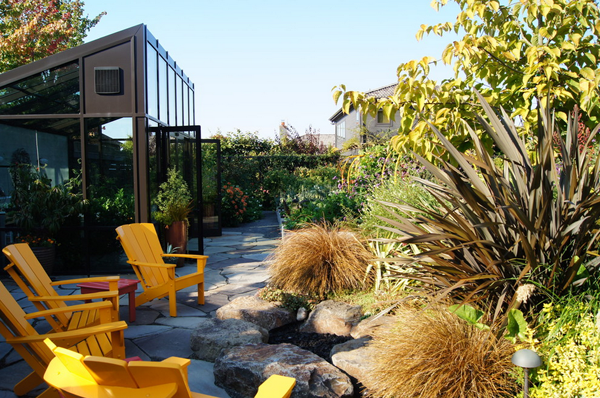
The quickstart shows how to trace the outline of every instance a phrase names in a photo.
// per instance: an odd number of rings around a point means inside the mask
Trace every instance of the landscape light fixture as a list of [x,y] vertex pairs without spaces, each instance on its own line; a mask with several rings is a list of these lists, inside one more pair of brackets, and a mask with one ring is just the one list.
[[520,367],[524,369],[524,393],[523,397],[528,398],[529,380],[529,369],[536,368],[542,365],[541,359],[537,353],[529,349],[522,349],[513,354],[511,360],[513,364]]

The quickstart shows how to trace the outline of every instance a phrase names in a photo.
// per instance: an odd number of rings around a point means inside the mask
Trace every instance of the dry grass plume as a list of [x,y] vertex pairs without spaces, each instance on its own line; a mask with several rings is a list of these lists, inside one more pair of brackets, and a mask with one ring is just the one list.
[[436,307],[423,310],[405,309],[400,311],[398,325],[393,329],[379,332],[370,344],[377,353],[373,367],[369,370],[367,379],[362,382],[366,388],[365,396],[375,398],[411,398],[420,397],[435,398],[439,397],[450,398],[492,398],[514,396],[516,385],[511,372],[515,369],[511,362],[511,357],[514,352],[512,344],[504,338],[497,338],[493,332],[479,329],[469,324],[444,308]]
[[312,224],[302,229],[293,231],[288,231],[280,244],[270,257],[269,271],[271,276],[271,284],[283,290],[306,294],[315,294],[322,297],[328,293],[365,287],[366,270],[368,263],[373,257],[367,248],[365,242],[361,241],[355,233],[341,227]]

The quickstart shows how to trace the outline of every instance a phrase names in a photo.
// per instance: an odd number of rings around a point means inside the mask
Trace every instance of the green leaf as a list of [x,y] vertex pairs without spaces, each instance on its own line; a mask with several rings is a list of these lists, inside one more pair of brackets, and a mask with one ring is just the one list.
[[525,340],[526,336],[526,332],[528,327],[527,323],[521,311],[517,309],[510,309],[507,314],[507,318],[508,322],[506,327],[507,333],[505,337],[514,342],[516,342],[517,338],[521,340]]
[[462,319],[474,325],[478,323],[484,315],[484,312],[473,307],[468,305],[460,304],[456,304],[449,307],[450,311],[454,313]]

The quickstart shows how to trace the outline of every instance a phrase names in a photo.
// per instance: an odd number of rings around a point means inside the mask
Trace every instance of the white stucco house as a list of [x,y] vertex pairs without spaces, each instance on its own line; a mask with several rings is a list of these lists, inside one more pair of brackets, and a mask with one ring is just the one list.
[[[384,113],[380,110],[375,118],[364,114],[356,109],[351,105],[349,114],[345,114],[341,107],[335,114],[329,118],[330,122],[335,126],[335,136],[333,145],[338,148],[342,148],[344,143],[356,137],[360,143],[364,143],[366,138],[366,131],[372,134],[381,133],[395,134],[400,125],[400,116],[398,112],[395,116],[395,120],[390,120],[385,117]],[[366,96],[377,98],[384,98],[393,95],[397,83],[366,92]]]

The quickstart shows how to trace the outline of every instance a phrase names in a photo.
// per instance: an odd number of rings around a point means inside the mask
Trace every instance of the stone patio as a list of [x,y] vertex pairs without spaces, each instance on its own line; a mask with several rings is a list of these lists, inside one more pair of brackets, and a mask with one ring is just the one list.
[[[171,356],[191,358],[193,353],[190,346],[190,337],[193,330],[205,318],[215,317],[216,310],[239,296],[253,295],[264,286],[268,276],[264,261],[278,243],[281,233],[275,212],[264,212],[264,218],[237,228],[224,228],[222,237],[208,238],[204,240],[204,254],[209,256],[205,272],[205,304],[200,306],[196,302],[197,294],[192,286],[177,292],[177,307],[178,315],[175,319],[168,316],[168,299],[156,300],[138,307],[135,322],[131,322],[125,332],[127,357],[138,356],[145,360],[159,361]],[[0,398],[13,398],[17,397],[12,391],[13,386],[31,371],[29,367],[4,339],[0,335]],[[228,394],[214,384],[213,363],[193,359],[189,369],[189,383],[192,391],[224,398],[228,398]],[[25,296],[7,276],[1,280],[5,285],[22,304],[27,313],[36,310],[26,300]],[[128,320],[128,302],[126,295],[121,298],[121,319]],[[195,264],[189,264],[175,271],[179,275],[194,271]],[[43,321],[33,324],[40,333],[49,330],[49,325]],[[64,294],[74,294],[80,292],[77,287],[61,289]],[[34,397],[43,390],[38,388],[25,397]],[[121,275],[122,278],[134,278],[136,275]],[[68,276],[63,279],[67,279],[78,276]]]

